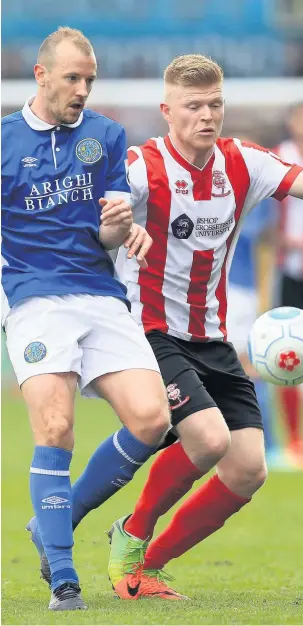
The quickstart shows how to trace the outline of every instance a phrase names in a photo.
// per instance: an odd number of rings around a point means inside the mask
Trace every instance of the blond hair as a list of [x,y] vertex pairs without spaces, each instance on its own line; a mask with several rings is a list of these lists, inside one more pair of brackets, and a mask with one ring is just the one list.
[[66,26],[64,27],[60,26],[57,30],[50,34],[42,43],[38,51],[37,62],[49,67],[52,65],[54,58],[57,45],[64,41],[69,41],[82,51],[85,55],[89,56],[94,54],[93,47],[88,39],[80,30],[71,28]]
[[164,72],[164,79],[165,85],[195,86],[205,84],[222,83],[223,79],[223,70],[218,63],[213,60],[209,57],[198,54],[189,54],[175,57],[167,67]]

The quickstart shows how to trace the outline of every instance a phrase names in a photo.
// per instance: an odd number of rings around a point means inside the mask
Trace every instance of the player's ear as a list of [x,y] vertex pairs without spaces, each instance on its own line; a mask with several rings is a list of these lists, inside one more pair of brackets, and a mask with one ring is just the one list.
[[171,121],[170,108],[167,103],[161,103],[160,105],[160,109],[162,114],[164,118],[168,123]]
[[36,81],[40,87],[44,86],[45,84],[45,79],[46,69],[44,65],[40,64],[35,64],[34,69],[34,74]]

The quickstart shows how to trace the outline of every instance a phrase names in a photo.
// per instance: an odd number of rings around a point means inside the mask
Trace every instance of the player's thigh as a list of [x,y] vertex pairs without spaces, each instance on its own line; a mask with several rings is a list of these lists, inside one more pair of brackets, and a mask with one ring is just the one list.
[[79,337],[84,333],[86,329],[80,320],[76,309],[69,306],[65,298],[56,296],[30,298],[13,307],[7,318],[5,326],[8,352],[20,386],[30,377],[45,374],[51,374],[67,372],[75,372],[81,375],[81,365],[82,351],[78,344]]
[[[82,395],[88,397],[99,397],[103,395],[101,387],[105,387],[104,381],[100,384],[99,379],[108,375],[129,370],[145,370],[159,373],[159,367],[143,331],[133,319],[124,302],[116,298],[97,296],[87,296],[91,325],[91,331],[81,339],[80,346],[83,351],[82,362],[82,373],[79,387]],[[117,381],[113,386],[118,385],[118,377],[107,376],[107,380]],[[160,377],[147,375],[151,379],[158,381]],[[161,387],[159,393],[163,393],[163,385],[157,384]],[[111,393],[109,388],[111,383],[107,382],[108,389],[107,393]],[[135,396],[140,396],[140,390],[137,389]],[[134,374],[129,376],[134,381]],[[116,386],[116,396],[119,390]]]
[[257,313],[257,297],[255,291],[250,289],[246,289],[237,285],[230,284],[229,288],[228,299],[227,326],[227,333],[229,341],[233,344],[238,355],[243,353],[247,353],[247,343],[250,330],[256,319]]
[[267,474],[265,456],[263,429],[247,427],[240,430],[233,431],[231,434],[231,444],[227,453],[224,457],[217,465],[217,471],[220,478],[229,489],[241,496],[249,498],[264,483]]
[[73,372],[58,374],[42,374],[28,378],[21,386],[21,391],[27,406],[34,439],[37,445],[46,445],[50,446],[63,447],[67,449],[72,449],[73,445],[74,399],[77,383],[77,374]]
[[77,320],[77,311],[68,309],[63,298],[58,297],[30,298],[12,309],[6,321],[7,347],[20,386],[28,408],[36,442],[46,445],[62,445],[68,440],[68,448],[71,444],[71,433],[73,418],[72,404],[78,375],[81,371],[81,360],[82,352],[78,344],[78,338],[84,330]]
[[[154,333],[149,339],[159,363],[160,369],[166,388],[171,411],[171,419],[175,435],[180,438],[185,449],[191,459],[196,459],[208,453],[214,455],[215,461],[222,455],[229,443],[229,433],[223,417],[214,400],[205,388],[197,372],[189,362],[178,343],[171,338],[163,336],[159,333]],[[173,440],[170,432],[166,439],[165,445],[169,445]]]
[[234,348],[230,343],[222,342],[216,346],[215,359],[212,363],[210,373],[205,384],[210,394],[211,394],[222,413],[230,431],[240,430],[243,428],[252,428],[263,429],[262,418],[253,383],[245,373]]
[[156,359],[143,331],[133,319],[124,303],[114,298],[103,298],[103,300],[95,300],[95,313],[99,307],[99,314],[93,323],[92,330],[80,343],[83,350],[82,373],[80,388],[83,395],[93,397],[103,397],[110,403],[123,423],[128,426],[138,424],[152,425],[152,428],[165,431],[170,425],[169,411],[165,388],[161,377]]
[[150,443],[157,438],[161,439],[170,426],[170,414],[164,385],[160,373],[152,370],[135,368],[104,375],[94,381],[94,388],[98,391],[99,395],[106,399],[111,405],[124,425],[128,427],[138,438]]

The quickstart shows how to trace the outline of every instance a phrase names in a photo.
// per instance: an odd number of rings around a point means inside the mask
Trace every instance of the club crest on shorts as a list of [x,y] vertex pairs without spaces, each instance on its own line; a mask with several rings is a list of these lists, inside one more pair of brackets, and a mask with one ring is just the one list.
[[24,354],[24,358],[27,363],[35,363],[41,361],[46,356],[47,352],[46,346],[43,343],[38,341],[35,341],[31,343],[25,348]]
[[172,383],[167,386],[167,394],[170,405],[171,410],[175,410],[175,409],[179,408],[188,402],[190,398],[190,396],[185,396],[187,397],[183,398],[181,392],[176,383]]
[[90,138],[81,140],[76,147],[76,155],[82,162],[90,164],[96,163],[100,159],[102,155],[102,147],[100,143],[96,139]]

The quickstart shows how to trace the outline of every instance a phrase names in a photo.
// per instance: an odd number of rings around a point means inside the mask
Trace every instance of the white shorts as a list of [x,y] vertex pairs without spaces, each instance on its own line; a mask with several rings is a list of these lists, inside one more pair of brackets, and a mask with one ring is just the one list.
[[256,319],[257,315],[258,298],[255,290],[231,284],[230,283],[228,291],[227,325],[227,335],[228,341],[232,342],[238,355],[245,354],[247,353],[247,344],[250,331]]
[[5,325],[8,351],[18,380],[19,385],[32,376],[49,373],[76,372],[79,377],[78,383],[81,394],[87,397],[99,397],[90,384],[94,379],[107,373],[132,369],[146,369],[159,371],[157,361],[143,331],[132,317],[123,301],[113,297],[83,294],[76,295],[50,296],[29,298],[14,306],[8,314]]

